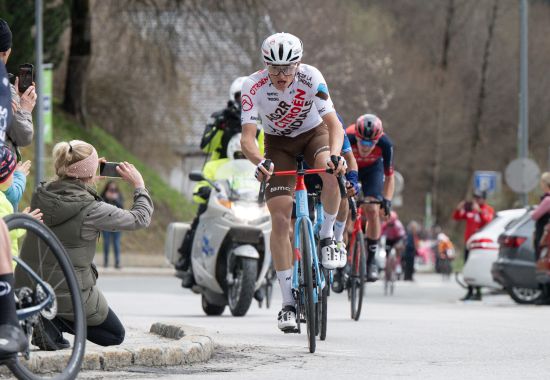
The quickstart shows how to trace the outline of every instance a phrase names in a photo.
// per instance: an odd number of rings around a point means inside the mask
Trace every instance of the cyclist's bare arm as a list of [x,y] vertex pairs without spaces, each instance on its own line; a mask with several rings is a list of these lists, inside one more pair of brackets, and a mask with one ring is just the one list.
[[261,154],[256,142],[257,125],[253,123],[249,123],[242,125],[241,147],[244,154],[254,165],[258,165],[264,158]]
[[341,151],[344,139],[344,131],[340,122],[337,117],[336,112],[331,112],[321,117],[326,124],[327,124],[329,133],[330,154],[333,155],[340,156]]
[[393,199],[395,184],[395,180],[394,173],[390,175],[385,177],[384,183],[383,196],[385,199],[389,199],[389,200]]

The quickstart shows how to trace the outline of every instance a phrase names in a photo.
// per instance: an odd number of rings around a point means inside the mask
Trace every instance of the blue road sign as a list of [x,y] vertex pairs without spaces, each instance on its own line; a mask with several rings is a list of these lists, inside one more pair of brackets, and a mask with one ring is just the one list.
[[499,191],[500,185],[501,176],[500,172],[492,171],[476,171],[474,174],[474,189],[477,191],[484,191],[490,194]]

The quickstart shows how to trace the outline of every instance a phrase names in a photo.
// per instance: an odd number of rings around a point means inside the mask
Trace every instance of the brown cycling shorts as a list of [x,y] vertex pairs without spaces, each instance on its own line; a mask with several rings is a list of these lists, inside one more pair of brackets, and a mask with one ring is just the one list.
[[[323,123],[318,126],[306,132],[294,137],[288,137],[265,134],[265,157],[273,162],[275,171],[288,170],[296,169],[296,157],[303,153],[305,161],[309,167],[313,168],[315,163],[315,158],[320,152],[329,151],[329,137],[327,124]],[[267,184],[265,196],[267,200],[282,195],[292,195],[295,185],[295,176],[271,177]]]

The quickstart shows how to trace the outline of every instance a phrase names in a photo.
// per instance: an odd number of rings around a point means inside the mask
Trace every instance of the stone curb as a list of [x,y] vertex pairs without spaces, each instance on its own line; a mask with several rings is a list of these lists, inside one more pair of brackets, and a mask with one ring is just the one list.
[[[155,342],[114,347],[101,347],[97,349],[87,350],[84,357],[81,370],[110,371],[119,370],[133,366],[152,367],[185,365],[208,361],[214,353],[215,347],[214,339],[197,329],[184,325],[173,325],[156,323],[151,326],[151,332],[145,333],[147,338],[151,338]],[[64,368],[70,354],[68,350],[52,352],[38,352],[31,355],[30,370],[36,373],[57,372]],[[0,375],[4,375],[4,367],[0,371]],[[179,338],[168,338],[170,335]],[[200,335],[192,335],[197,332]]]

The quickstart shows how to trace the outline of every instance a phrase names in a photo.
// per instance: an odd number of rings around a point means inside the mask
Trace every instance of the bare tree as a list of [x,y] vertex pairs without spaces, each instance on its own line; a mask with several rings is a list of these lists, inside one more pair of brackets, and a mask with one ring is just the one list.
[[[483,52],[483,57],[480,72],[480,80],[475,112],[472,124],[472,130],[470,146],[470,153],[468,159],[468,172],[471,176],[475,169],[475,165],[478,147],[482,141],[483,137],[482,130],[482,121],[484,108],[484,104],[487,94],[487,79],[490,60],[491,47],[493,42],[494,31],[498,13],[499,0],[494,0],[487,27],[487,38],[486,36]],[[470,192],[472,187],[470,182],[470,184],[465,191]]]
[[81,124],[86,125],[87,114],[85,98],[86,88],[86,82],[91,56],[91,21],[89,7],[89,0],[73,0],[71,3],[71,24],[69,56],[68,61],[65,91],[63,107],[66,111],[75,116]]

